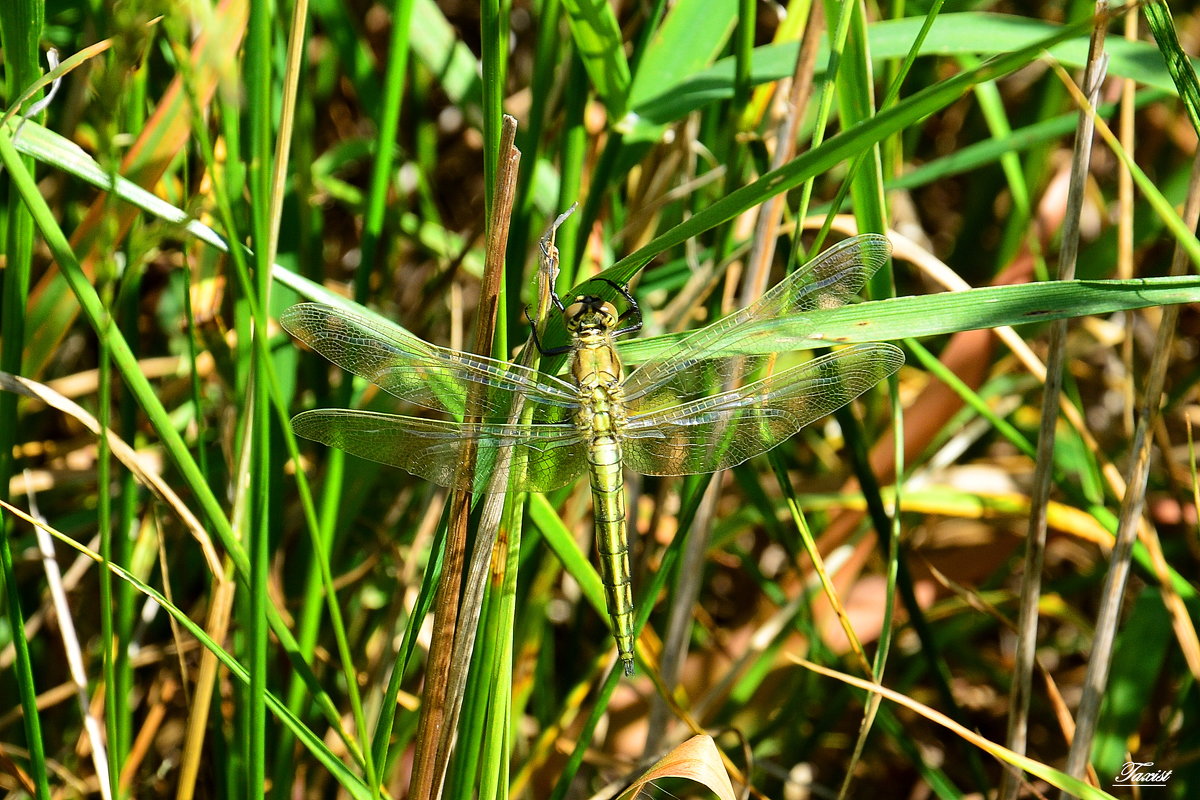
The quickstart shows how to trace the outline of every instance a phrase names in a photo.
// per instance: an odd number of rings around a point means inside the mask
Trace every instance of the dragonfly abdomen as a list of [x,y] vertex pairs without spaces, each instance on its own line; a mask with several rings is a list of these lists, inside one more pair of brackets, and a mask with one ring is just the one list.
[[620,437],[625,425],[624,399],[620,388],[622,373],[621,364],[612,342],[611,325],[598,325],[576,334],[573,354],[572,373],[579,388],[580,405],[576,419],[577,428],[589,439],[588,457],[597,547],[611,624],[625,674],[632,675],[634,667],[633,605],[625,508]]
[[618,439],[611,432],[595,436],[588,455],[596,534],[596,542],[612,627],[625,674],[632,675],[634,665],[633,606],[630,563],[624,501],[621,449]]

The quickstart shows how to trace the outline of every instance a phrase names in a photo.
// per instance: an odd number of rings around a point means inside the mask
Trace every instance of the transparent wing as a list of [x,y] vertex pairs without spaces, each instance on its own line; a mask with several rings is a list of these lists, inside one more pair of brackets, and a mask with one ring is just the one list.
[[[769,290],[756,302],[678,341],[665,352],[635,369],[623,384],[625,398],[631,402],[658,395],[650,404],[657,406],[682,402],[720,389],[730,381],[736,382],[755,371],[767,356],[720,356],[719,352],[756,338],[771,339],[770,321],[787,316],[789,326],[794,326],[812,312],[844,305],[859,292],[865,282],[888,258],[890,247],[885,237],[871,233],[851,238],[824,252]],[[819,315],[813,315],[808,322],[814,331],[819,322]]]
[[733,467],[780,444],[808,424],[846,404],[900,368],[904,361],[902,350],[890,344],[877,343],[851,346],[731,391],[656,410],[635,407],[628,409],[627,423],[623,432],[622,453],[628,468],[646,475],[681,475],[705,473]]
[[[495,470],[504,470],[512,477],[497,487],[499,491],[516,490],[546,492],[572,482],[586,467],[586,442],[572,425],[471,424],[341,409],[319,409],[301,413],[292,419],[293,430],[299,435],[367,459],[397,467],[442,486],[485,491]],[[473,445],[477,453],[473,482],[459,468],[468,454],[468,445]]]
[[304,303],[290,307],[280,317],[281,324],[295,336],[334,363],[409,403],[458,416],[465,415],[468,394],[473,385],[479,396],[480,417],[511,418],[518,398],[534,404],[533,420],[541,422],[557,422],[569,418],[568,409],[578,406],[576,389],[564,381],[523,366],[432,345],[397,327],[324,304]]

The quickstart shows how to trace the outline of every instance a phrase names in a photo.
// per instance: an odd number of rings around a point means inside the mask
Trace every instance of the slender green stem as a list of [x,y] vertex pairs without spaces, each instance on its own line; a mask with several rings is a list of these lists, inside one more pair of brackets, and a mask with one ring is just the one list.
[[[253,796],[265,792],[267,747],[266,710],[268,645],[266,616],[270,559],[270,420],[264,360],[260,356],[261,348],[252,349],[250,391],[247,399],[250,443],[250,511],[247,524],[250,576],[248,635],[248,657],[250,666],[249,725],[246,757],[248,768],[246,791]],[[268,334],[264,304],[269,294],[271,219],[272,111],[274,107],[271,95],[272,14],[267,0],[252,0],[246,52],[250,167],[248,181],[252,203],[250,223],[255,244],[256,302],[252,304],[253,338],[260,339]]]
[[370,276],[379,261],[384,219],[393,173],[393,164],[409,58],[409,30],[415,0],[395,0],[388,53],[388,59],[382,94],[383,106],[379,117],[374,156],[364,212],[361,244],[362,256],[357,269],[354,292],[355,301],[365,305],[370,288]]
[[[101,335],[98,340],[98,402],[97,417],[100,427],[97,463],[97,520],[103,569],[100,573],[100,612],[103,643],[103,671],[105,687],[111,687],[106,694],[105,717],[108,740],[108,761],[110,788],[113,797],[119,797],[118,781],[124,759],[124,742],[119,732],[124,727],[121,723],[127,706],[118,688],[123,684],[118,678],[116,663],[118,652],[127,652],[129,645],[124,632],[116,636],[113,577],[108,567],[114,557],[112,508],[110,487],[112,462],[109,440],[112,394],[111,379],[112,375],[107,336]],[[118,538],[125,538],[126,533],[123,528],[118,534]],[[106,318],[106,325],[112,325],[112,318]]]
[[[21,374],[26,339],[26,309],[29,297],[34,231],[33,215],[22,201],[22,188],[10,179],[5,186],[7,216],[2,304],[0,318],[0,369],[11,374]],[[50,798],[45,752],[37,703],[37,692],[25,629],[19,584],[14,568],[10,537],[14,529],[12,518],[0,514],[0,577],[6,592],[5,612],[14,650],[14,666],[29,757],[29,771],[39,800]],[[36,41],[41,28],[43,10],[40,3],[14,3],[0,15],[0,33],[3,39],[10,97],[38,76]],[[18,429],[17,396],[7,392],[0,392],[0,499],[7,500],[14,468],[13,455]],[[34,168],[33,159],[19,157],[12,151],[7,132],[0,132],[0,143],[6,163],[15,162],[26,176]]]
[[[560,138],[559,162],[560,186],[557,211],[563,212],[573,204],[579,202],[588,138],[584,118],[587,102],[587,77],[582,62],[575,52],[569,57],[563,128]],[[585,250],[586,236],[583,226],[583,214],[575,213],[562,222],[557,238],[560,272],[557,289],[565,291],[576,284],[581,255]],[[599,176],[592,175],[593,183]]]

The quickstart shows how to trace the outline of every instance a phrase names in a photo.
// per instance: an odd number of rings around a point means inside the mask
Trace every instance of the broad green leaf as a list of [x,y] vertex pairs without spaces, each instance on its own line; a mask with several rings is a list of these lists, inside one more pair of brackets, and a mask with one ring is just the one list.
[[629,98],[629,106],[635,109],[661,102],[674,93],[680,84],[699,71],[711,65],[723,49],[736,23],[737,0],[685,0],[674,5],[652,37],[635,75]]
[[574,534],[563,522],[560,516],[543,494],[530,494],[529,499],[529,515],[564,568],[580,586],[584,596],[600,616],[607,616],[606,603],[603,585],[597,569],[580,547]]
[[631,77],[629,66],[626,60],[621,32],[614,13],[607,0],[562,0],[573,40],[593,86],[607,110],[610,121],[614,122],[622,118],[626,110]]
[[[1065,65],[1078,68],[1086,62],[1090,20],[1068,26],[1014,16],[974,12],[939,15],[921,48],[921,55],[939,56],[1007,54],[1034,46],[1067,30],[1076,31],[1064,40],[1046,46],[1047,53]],[[641,138],[640,125],[655,130],[709,104],[733,97],[734,60],[728,57],[680,82],[670,95],[661,95],[630,108],[639,120],[629,135]],[[1143,85],[1174,92],[1175,87],[1158,51],[1149,43],[1128,41],[1111,37],[1105,44],[1110,57],[1109,75],[1133,79]],[[874,61],[904,58],[922,26],[922,16],[874,23],[868,27],[870,54]],[[756,48],[750,79],[755,86],[792,75],[799,46],[795,41]],[[818,80],[828,62],[828,48],[824,43],[817,57]],[[1030,62],[1041,53],[1030,54]]]
[[[1200,278],[1188,276],[1117,281],[1078,281],[1041,283],[973,289],[965,292],[888,299],[822,312],[820,336],[810,336],[807,331],[787,344],[789,349],[807,349],[837,343],[880,341],[941,334],[963,330],[1050,321],[1059,318],[1111,313],[1115,311],[1200,300]],[[109,189],[109,176],[78,146],[33,123],[26,123],[18,140],[20,150],[53,164],[101,188]],[[224,251],[227,245],[217,233],[146,191],[119,178],[113,190],[124,199],[161,218],[184,225],[189,233]],[[394,323],[282,267],[275,266],[275,279],[308,298],[372,316],[390,325]],[[622,356],[632,362],[643,361],[665,348],[671,337],[659,337],[623,343]],[[782,323],[771,335],[790,336],[788,326]],[[696,217],[700,218],[730,199],[726,198]],[[775,350],[788,348],[762,344]],[[832,146],[841,136],[825,143]]]

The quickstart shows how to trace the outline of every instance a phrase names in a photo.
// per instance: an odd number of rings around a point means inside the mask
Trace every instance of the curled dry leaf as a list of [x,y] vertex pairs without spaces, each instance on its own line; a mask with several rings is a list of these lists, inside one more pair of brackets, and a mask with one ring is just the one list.
[[720,753],[711,737],[704,735],[696,735],[675,748],[641,776],[620,796],[620,800],[631,800],[639,795],[645,786],[653,781],[672,777],[689,779],[705,786],[723,800],[736,800],[736,796]]

